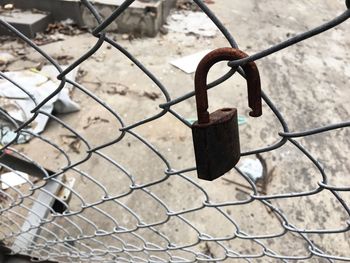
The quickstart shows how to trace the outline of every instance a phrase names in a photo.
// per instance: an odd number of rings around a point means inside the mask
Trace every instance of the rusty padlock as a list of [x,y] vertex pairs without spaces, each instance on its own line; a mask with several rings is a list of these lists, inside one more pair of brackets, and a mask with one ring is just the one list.
[[[221,176],[234,167],[240,159],[240,151],[239,134],[237,112],[237,108],[226,108],[220,109],[210,114],[208,113],[207,80],[208,73],[211,67],[218,62],[226,60],[234,60],[246,57],[248,55],[238,49],[230,48],[220,48],[211,52],[204,57],[199,64],[196,70],[195,77],[195,91],[198,120],[192,126],[192,131],[198,178],[211,181]],[[248,90],[248,95],[249,107],[253,110],[248,114],[253,117],[257,117],[262,116],[260,75],[257,67],[254,62],[250,62],[242,66],[246,75]]]

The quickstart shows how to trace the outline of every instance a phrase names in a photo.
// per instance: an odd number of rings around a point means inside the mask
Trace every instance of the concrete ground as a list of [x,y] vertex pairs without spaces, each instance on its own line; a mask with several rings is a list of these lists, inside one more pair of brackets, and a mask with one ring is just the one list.
[[[348,21],[334,29],[258,61],[263,89],[283,115],[291,131],[301,131],[347,120],[350,113],[348,82],[350,77],[350,45]],[[217,1],[209,5],[236,39],[240,48],[249,55],[328,21],[345,10],[344,1],[325,0],[317,1],[302,0],[294,2],[284,0],[258,1]],[[79,82],[117,111],[128,125],[160,112],[159,104],[164,103],[164,98],[157,87],[132,63],[116,50],[105,43],[99,51],[80,66],[82,74]],[[193,75],[188,75],[170,65],[170,60],[206,49],[228,46],[227,41],[218,33],[214,38],[202,38],[190,34],[170,32],[156,37],[130,40],[116,34],[112,36],[159,78],[168,90],[172,99],[193,90]],[[279,140],[278,133],[283,130],[267,105],[263,105],[263,117],[256,119],[248,117],[245,82],[238,75],[209,92],[211,110],[227,106],[236,106],[240,114],[247,117],[247,124],[240,126],[241,146],[243,151],[251,150],[270,145]],[[304,192],[317,188],[317,183],[323,179],[313,164],[291,144],[287,143],[283,148],[260,155],[266,163],[268,178],[263,190],[267,195]],[[329,191],[323,191],[312,196],[271,200],[271,204],[279,208],[288,219],[289,223],[300,229],[340,229],[348,226],[349,216]],[[161,118],[141,126],[134,130],[158,149],[177,171],[195,166],[193,153],[191,131],[173,116],[167,114]],[[296,140],[316,157],[328,174],[329,185],[348,186],[350,144],[348,128]],[[76,89],[72,98],[82,106],[79,112],[58,117],[82,134],[94,147],[118,137],[120,125],[111,114],[87,96]],[[122,141],[101,151],[106,154],[132,173],[138,184],[148,183],[163,178],[166,165],[132,135],[127,135]],[[252,236],[277,235],[284,230],[274,214],[259,202],[255,201],[245,205],[227,205],[221,209],[233,219],[242,231]],[[178,176],[172,176],[168,180],[148,188],[174,212],[200,207],[206,197],[199,188]],[[252,190],[236,185],[247,183],[234,171],[213,182],[197,181],[195,172],[185,173],[205,190],[213,203],[220,203],[247,200]],[[129,190],[130,180],[111,164],[94,154],[89,160],[78,167],[103,184],[111,196],[125,193]],[[183,216],[199,231],[215,238],[221,238],[236,232],[237,228],[214,208],[206,208]],[[66,55],[70,64],[95,44],[97,39],[86,33],[75,36],[65,36],[65,40],[41,46],[52,58]],[[142,191],[135,191],[119,200],[139,215],[145,223],[155,223],[166,219],[165,209]],[[15,147],[49,169],[58,170],[66,165],[63,156],[39,140],[34,139],[29,143]],[[308,256],[308,244],[297,235],[289,233],[281,237],[261,239],[262,243],[280,255],[291,256]],[[350,257],[349,232],[337,234],[308,234],[309,238],[326,253],[337,256]],[[196,241],[197,234],[179,219],[172,219],[156,229],[169,236],[172,242],[184,246]],[[71,134],[60,125],[52,120],[43,135],[63,147],[74,162],[85,156],[86,147],[81,143],[77,150],[70,148],[64,136]],[[5,41],[0,50],[14,52],[23,48],[27,58],[9,64],[7,70],[14,70],[35,67],[43,59],[38,53],[16,41]],[[97,185],[73,172],[69,172],[77,179],[74,188],[88,204],[99,201],[104,193]],[[109,212],[122,227],[133,228],[137,223],[134,217],[111,201],[97,207]],[[236,239],[223,243],[238,253],[255,255],[262,252],[262,248],[248,240]],[[82,215],[88,218],[105,231],[111,231],[115,224],[93,209],[86,209]],[[204,242],[191,249],[219,259],[226,253],[213,242]],[[185,118],[196,118],[194,98],[173,107]],[[162,246],[164,242],[147,229],[141,229],[136,232],[149,241]],[[228,70],[226,63],[221,63],[210,72],[210,80],[222,75]],[[82,227],[85,235],[93,234],[95,230],[87,223],[75,217],[76,223]],[[139,241],[127,234],[122,234],[118,237],[136,246],[140,246]],[[72,211],[78,211],[82,204],[78,197],[73,197],[70,203]],[[76,235],[80,234],[70,225],[65,225],[65,219],[59,218],[56,222]],[[120,242],[109,238],[99,238],[105,245],[120,246]],[[84,240],[83,244],[96,248],[103,249],[100,243]],[[265,257],[251,262],[280,262],[276,259]],[[350,194],[342,191],[341,196],[346,204],[350,205]],[[327,262],[319,257],[298,262]],[[65,234],[49,225],[61,238]],[[165,258],[165,254],[154,252],[153,255]],[[78,248],[84,252],[85,247],[79,243]],[[189,256],[183,253],[178,254],[184,257]]]

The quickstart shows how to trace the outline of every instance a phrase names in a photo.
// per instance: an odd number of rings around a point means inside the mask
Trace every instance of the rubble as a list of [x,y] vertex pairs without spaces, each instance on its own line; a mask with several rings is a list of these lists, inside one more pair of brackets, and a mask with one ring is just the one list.
[[15,60],[15,57],[11,54],[7,52],[0,52],[0,66],[5,66],[9,63]]
[[62,41],[66,39],[66,36],[78,35],[83,33],[86,31],[83,29],[78,27],[78,25],[74,23],[74,21],[70,19],[67,19],[62,21],[54,23],[50,23],[46,29],[43,33],[37,33],[37,35],[34,41],[39,46],[48,44],[59,41]]
[[185,11],[177,11],[171,14],[168,19],[166,27],[169,31],[181,33],[188,35],[192,34],[196,36],[203,37],[208,37],[210,38],[215,37],[218,31],[217,27],[214,24],[207,16],[204,12],[195,12],[189,11],[183,10]]
[[[200,9],[197,4],[193,1],[189,0],[178,0],[176,4],[176,8],[180,10],[186,10],[195,11],[199,11]],[[212,0],[204,0],[203,2],[207,4],[211,4],[216,3]]]
[[[12,121],[16,121],[18,125],[23,123],[30,119],[33,115],[31,111],[37,103],[41,101],[54,91],[58,87],[59,82],[56,78],[57,71],[55,67],[51,66],[44,66],[41,71],[29,70],[6,72],[5,76],[16,81],[20,86],[24,87],[31,96],[30,96],[18,88],[15,88],[13,84],[4,79],[0,80],[0,108],[11,117]],[[66,85],[60,92],[41,108],[41,110],[49,114],[54,111],[58,113],[68,113],[78,111],[80,106],[70,99],[70,92],[73,88],[72,85]],[[5,116],[2,116],[0,124],[0,140],[1,144],[5,145],[15,139],[19,143],[23,143],[29,140],[31,136],[24,136],[22,135],[16,139],[17,133],[12,132],[16,129],[14,123],[10,123],[10,120],[6,120]],[[44,131],[46,125],[49,119],[47,115],[43,114],[39,114],[27,129],[32,132],[38,134]],[[70,73],[68,78],[74,80],[76,75],[77,69]],[[33,100],[33,97],[36,101],[36,104]]]

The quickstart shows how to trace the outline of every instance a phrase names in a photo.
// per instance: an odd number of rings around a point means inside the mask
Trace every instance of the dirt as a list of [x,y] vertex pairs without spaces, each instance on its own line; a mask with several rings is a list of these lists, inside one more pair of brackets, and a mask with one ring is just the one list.
[[[76,178],[75,191],[70,202],[70,211],[77,212],[86,207],[79,216],[70,216],[69,220],[59,216],[54,219],[57,225],[45,224],[50,229],[54,229],[58,237],[64,239],[66,229],[74,239],[82,235],[96,235],[96,228],[108,232],[139,228],[131,233],[121,233],[76,241],[74,246],[82,252],[93,253],[87,248],[106,250],[106,246],[118,248],[145,247],[159,246],[161,251],[122,252],[117,255],[130,259],[130,255],[143,258],[153,256],[169,260],[169,255],[161,250],[167,250],[167,240],[156,234],[158,230],[178,246],[190,246],[188,250],[172,250],[170,254],[193,260],[207,257],[223,262],[228,254],[252,255],[271,254],[262,247],[267,247],[279,255],[306,258],[297,262],[327,262],[316,256],[309,260],[309,244],[298,233],[284,232],[280,217],[267,205],[257,200],[248,203],[253,193],[247,181],[234,170],[214,182],[199,181],[194,171],[167,176],[168,165],[157,153],[161,153],[173,170],[181,171],[195,166],[191,130],[182,122],[168,113],[157,119],[132,129],[137,135],[127,132],[122,140],[88,156],[87,150],[110,142],[120,137],[122,125],[112,113],[81,91],[76,88],[71,96],[82,106],[80,112],[57,116],[77,132],[84,141],[52,119],[42,136],[63,148],[73,163],[89,158],[67,174]],[[257,61],[263,88],[285,119],[292,133],[348,120],[350,112],[348,83],[350,76],[350,43],[347,21],[329,31]],[[278,149],[259,154],[265,165],[266,178],[258,186],[259,193],[266,196],[311,192],[301,197],[271,199],[270,204],[281,211],[290,225],[301,230],[331,230],[348,228],[349,215],[333,194],[327,190],[312,194],[322,179],[318,168],[291,142]],[[232,34],[243,51],[253,54],[332,19],[346,9],[344,1],[327,0],[290,2],[277,0],[265,1],[216,1],[208,5]],[[122,118],[125,127],[162,112],[159,105],[166,102],[163,93],[135,64],[109,45],[104,44],[95,54],[80,65],[79,83],[107,104]],[[156,38],[126,39],[117,34],[109,35],[114,38],[154,74],[167,89],[172,100],[193,90],[193,74],[186,74],[170,65],[171,60],[207,49],[229,46],[221,33],[211,38],[168,31],[166,35],[159,34]],[[237,107],[239,114],[247,117],[247,124],[240,126],[241,149],[245,152],[269,146],[280,140],[279,134],[283,129],[267,104],[263,103],[263,116],[255,119],[248,116],[246,82],[237,75],[209,92],[210,111],[227,106]],[[325,170],[330,186],[348,186],[350,146],[348,129],[344,128],[295,140],[315,157]],[[51,56],[65,63],[72,63],[96,43],[97,39],[87,33],[67,35],[61,40],[40,47]],[[30,143],[16,146],[24,153],[45,167],[58,171],[68,164],[66,158],[56,149],[39,139],[33,139]],[[349,231],[336,234],[305,234],[326,254],[350,258]],[[16,57],[16,50],[24,50],[26,59],[16,60],[6,66],[8,71],[34,67],[40,62],[47,63],[37,52],[19,42],[5,40],[0,51],[9,51]],[[191,98],[171,108],[185,119],[196,119],[195,100]],[[209,80],[213,80],[230,70],[225,63],[220,63],[210,71]],[[266,257],[250,260],[256,262],[278,262],[282,260]],[[350,205],[350,196],[347,191],[339,192],[345,204]],[[260,244],[244,237],[242,233],[257,237]],[[154,148],[147,147],[137,136],[147,140]],[[204,241],[199,243],[197,231],[202,232]],[[142,189],[136,187],[144,184],[152,184]],[[215,243],[214,238],[228,240]],[[168,215],[190,211],[179,216]],[[231,258],[227,262],[242,262]],[[202,207],[208,202],[214,206]],[[253,155],[241,158],[258,158]],[[130,192],[130,185],[137,188]],[[109,199],[101,204],[101,198]],[[106,211],[110,217],[98,210]],[[136,216],[127,209],[133,210]]]

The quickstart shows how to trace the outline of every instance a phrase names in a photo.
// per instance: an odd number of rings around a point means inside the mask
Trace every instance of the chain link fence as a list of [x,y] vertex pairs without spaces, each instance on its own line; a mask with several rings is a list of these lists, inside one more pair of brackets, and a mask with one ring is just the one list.
[[[254,181],[238,168],[233,171],[235,182],[225,176],[223,180],[242,197],[237,199],[228,192],[223,192],[220,200],[212,193],[217,184],[196,180],[196,167],[177,169],[169,158],[169,153],[159,150],[152,142],[152,136],[141,136],[138,131],[147,125],[153,124],[152,129],[157,129],[157,122],[171,114],[173,122],[178,121],[190,132],[191,123],[174,108],[185,103],[194,96],[194,90],[176,98],[171,97],[166,86],[141,62],[104,31],[120,15],[135,1],[126,0],[106,19],[102,18],[89,0],[81,0],[99,24],[91,33],[98,41],[84,54],[64,69],[47,53],[5,21],[0,23],[36,51],[57,69],[60,86],[42,101],[36,101],[24,87],[0,71],[1,77],[30,97],[36,106],[32,110],[33,116],[21,125],[4,110],[0,109],[2,118],[16,126],[16,137],[2,148],[1,164],[4,168],[21,176],[18,166],[23,165],[36,180],[27,179],[24,188],[11,187],[1,191],[0,239],[5,247],[16,253],[29,256],[36,261],[49,260],[63,262],[211,262],[223,261],[252,262],[296,261],[301,262],[327,262],[350,261],[349,249],[350,209],[343,196],[350,191],[350,185],[332,185],[329,181],[330,176],[316,157],[298,140],[348,127],[350,122],[343,122],[298,132],[290,132],[286,119],[267,94],[263,92],[264,112],[271,111],[278,121],[280,130],[276,136],[277,142],[269,146],[244,152],[241,156],[256,156],[264,163],[262,156],[267,153],[276,152],[287,145],[295,150],[311,168],[317,172],[320,180],[315,184],[281,193],[269,193],[266,189],[267,182]],[[70,79],[67,75],[82,64],[101,48],[106,42],[133,63],[152,81],[163,95],[164,100],[159,106],[160,111],[147,119],[126,125],[128,116],[114,108],[81,84]],[[103,136],[96,142],[85,138],[83,132],[41,109],[69,83],[103,109],[112,115],[117,125],[108,133],[116,135],[112,141],[104,142]],[[208,85],[209,89],[216,88],[235,74],[246,76],[239,66],[248,62],[260,59],[331,29],[344,22],[350,17],[350,2],[346,0],[343,13],[324,24],[243,59],[228,62],[230,70],[223,76]],[[304,224],[295,224],[293,219],[303,216],[293,213],[295,206],[302,206],[301,198],[311,198],[325,193],[332,202],[334,213],[326,214],[325,222],[339,216],[341,226],[330,229],[326,223],[318,228],[311,228]],[[66,149],[43,134],[36,134],[27,129],[41,115],[45,115],[79,141],[86,149],[76,158],[72,159]],[[53,149],[63,160],[59,170],[50,171],[13,147],[19,138],[28,134],[41,141],[41,147]],[[233,48],[239,48],[232,34],[202,0],[192,0],[211,20]],[[133,168],[145,162],[152,167],[140,174],[133,173]],[[84,165],[89,163],[100,163],[104,168],[98,171],[85,169]],[[127,148],[135,144],[139,145],[138,156],[129,156]],[[322,204],[312,210],[315,221],[322,213]],[[341,247],[342,253],[333,253],[331,247]],[[313,204],[309,202],[301,209],[310,210]],[[290,163],[290,170],[299,165]],[[286,201],[295,202],[294,206],[289,206]],[[125,144],[126,149],[117,147]]]

